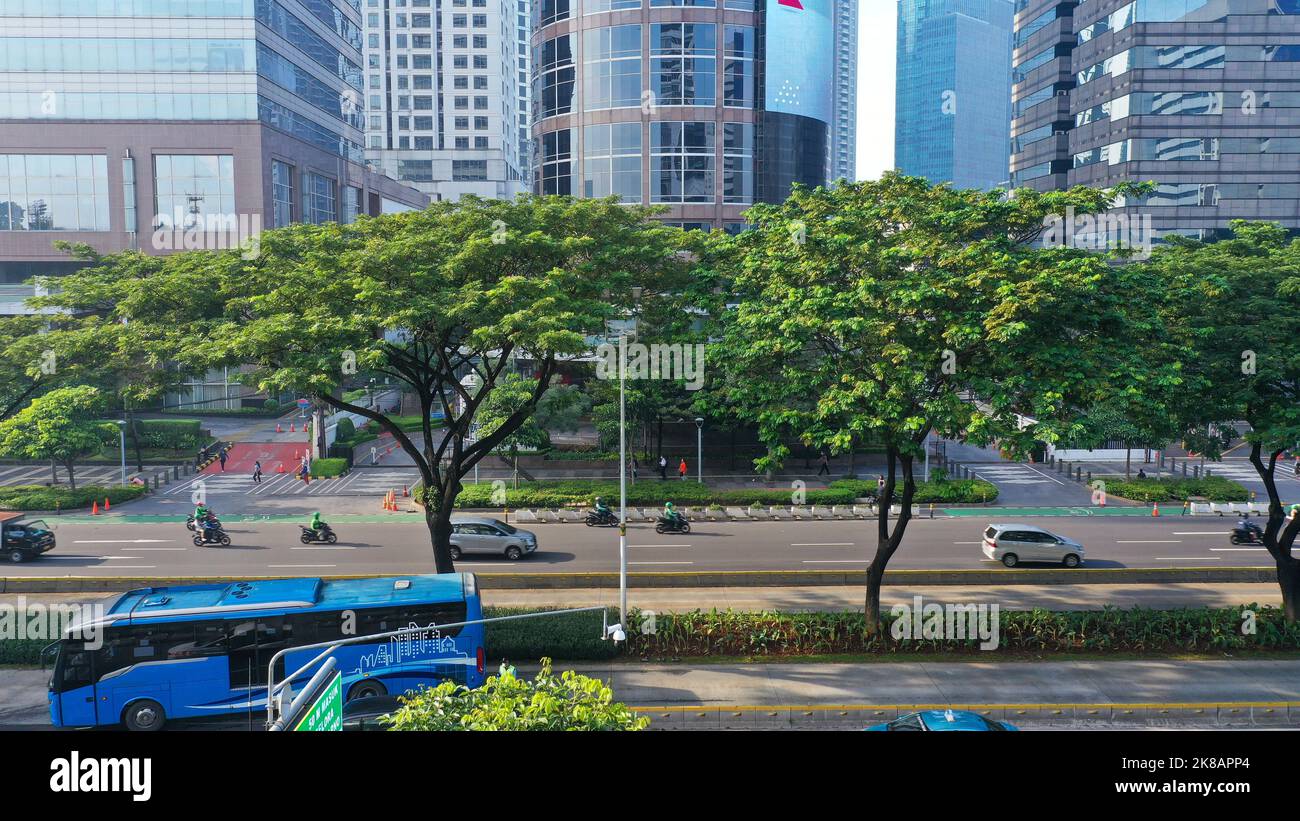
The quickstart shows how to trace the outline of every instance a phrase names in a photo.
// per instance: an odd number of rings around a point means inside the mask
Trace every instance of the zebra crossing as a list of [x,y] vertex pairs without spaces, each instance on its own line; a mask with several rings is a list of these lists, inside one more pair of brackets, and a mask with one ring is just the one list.
[[[0,486],[46,485],[53,481],[53,471],[48,465],[44,466],[20,465],[22,466],[0,466]],[[121,468],[117,465],[98,465],[94,466],[74,466],[74,476],[79,486],[118,484],[121,480]],[[60,466],[58,470],[58,482],[67,484],[68,478],[66,468]],[[128,471],[129,476],[135,471]]]
[[[1254,483],[1262,485],[1262,481],[1254,467],[1249,461],[1243,460],[1224,461],[1220,462],[1207,462],[1206,467],[1213,475],[1220,476],[1244,484]],[[1275,471],[1275,476],[1279,484],[1284,484],[1293,482],[1300,483],[1300,478],[1294,474],[1294,467],[1292,463],[1279,462]]]
[[1021,463],[997,463],[995,464],[972,464],[968,466],[975,476],[998,485],[1030,485],[1054,483],[1061,486],[1065,482],[1040,466]]
[[163,494],[170,496],[191,496],[201,488],[205,496],[237,495],[252,496],[324,496],[333,495],[378,496],[395,489],[400,495],[403,488],[413,487],[420,477],[418,471],[411,469],[354,469],[343,477],[334,479],[319,479],[305,482],[292,473],[264,474],[262,483],[254,483],[248,474],[201,474],[187,481],[168,487]]

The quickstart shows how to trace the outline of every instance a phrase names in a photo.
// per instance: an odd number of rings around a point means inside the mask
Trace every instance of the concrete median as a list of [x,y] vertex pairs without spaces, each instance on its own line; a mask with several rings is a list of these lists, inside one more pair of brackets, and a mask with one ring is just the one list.
[[[1277,582],[1272,568],[1230,568],[1003,569],[999,570],[910,570],[886,571],[884,585],[943,586],[1186,584],[1237,584]],[[865,586],[866,571],[804,571],[768,571],[636,572],[628,573],[628,587],[666,589],[680,588]],[[0,577],[0,593],[79,593],[112,592],[141,588],[213,583],[235,579],[284,578],[289,574],[261,576],[116,577],[42,576]],[[487,590],[617,589],[618,573],[560,573],[476,573],[480,588]],[[321,575],[325,579],[366,578],[401,574]]]

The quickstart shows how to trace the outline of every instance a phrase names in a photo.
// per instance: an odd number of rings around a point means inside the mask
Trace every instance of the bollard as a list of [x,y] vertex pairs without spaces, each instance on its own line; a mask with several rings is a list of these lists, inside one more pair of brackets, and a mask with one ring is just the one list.
[[1063,460],[1058,460],[1056,463],[1056,471],[1059,475],[1062,471],[1064,463]]
[[1188,473],[1187,461],[1185,459],[1182,465],[1182,473],[1185,479],[1187,477]]
[[1091,487],[1092,481],[1092,472],[1090,469],[1087,473],[1087,482]]
[[172,468],[173,477],[172,475],[173,480],[179,480],[180,476],[178,466],[173,465]]
[[1200,466],[1198,465],[1193,467],[1193,477],[1199,479],[1200,477]]
[[1078,481],[1082,481],[1082,467],[1076,467],[1075,480]]

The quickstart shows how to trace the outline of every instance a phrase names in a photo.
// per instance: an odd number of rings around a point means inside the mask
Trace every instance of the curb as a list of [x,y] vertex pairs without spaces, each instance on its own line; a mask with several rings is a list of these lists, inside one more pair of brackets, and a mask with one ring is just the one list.
[[[1050,585],[1196,583],[1275,583],[1275,570],[1262,568],[1182,568],[1070,570],[907,570],[885,571],[884,585],[944,586],[951,585]],[[627,574],[629,588],[784,587],[865,586],[866,571],[707,571],[703,572],[636,572]],[[214,575],[182,577],[104,577],[48,576],[0,577],[0,593],[54,592],[65,593],[116,592],[140,588],[219,583],[235,577]],[[618,573],[477,573],[479,589],[569,589],[618,588]],[[320,575],[325,580],[387,577],[394,574]],[[294,577],[285,575],[239,576],[239,580],[261,580]]]
[[1194,703],[1068,704],[957,704],[844,705],[828,704],[804,705],[711,705],[630,706],[631,711],[650,718],[653,729],[767,728],[851,724],[863,725],[884,723],[910,713],[925,710],[966,710],[996,721],[1074,722],[1083,721],[1122,725],[1181,720],[1215,725],[1288,726],[1300,725],[1300,702],[1198,702]]

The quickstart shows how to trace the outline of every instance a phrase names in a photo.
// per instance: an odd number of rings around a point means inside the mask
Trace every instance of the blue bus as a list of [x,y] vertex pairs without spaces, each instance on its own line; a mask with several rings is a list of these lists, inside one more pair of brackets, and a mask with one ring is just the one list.
[[[438,626],[482,619],[481,603],[472,573],[340,580],[297,578],[139,589],[122,594],[96,621],[72,624],[63,638],[45,649],[45,659],[54,661],[48,696],[54,726],[124,725],[131,730],[157,730],[168,720],[249,714],[250,721],[264,722],[268,666],[275,653],[284,649],[411,628],[423,629],[376,642],[345,645],[334,652],[346,699],[399,693],[449,680],[474,688],[484,681],[485,650],[483,624],[445,628]],[[289,651],[277,664],[277,681],[300,668],[323,650]],[[309,681],[313,667],[292,682],[297,690]]]

